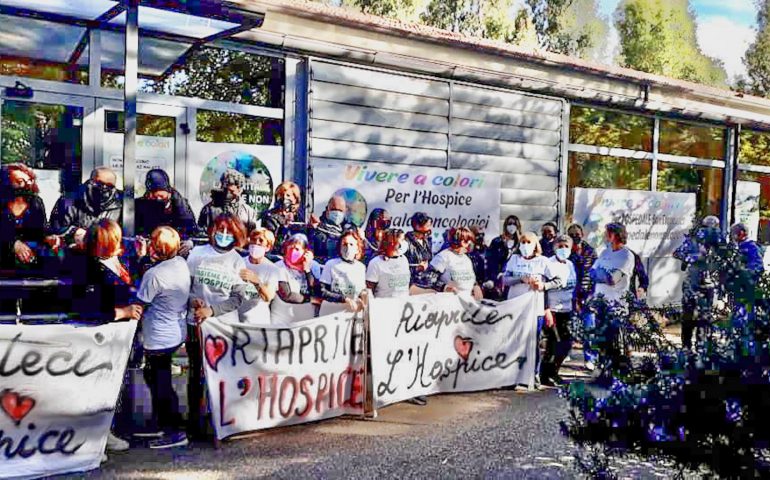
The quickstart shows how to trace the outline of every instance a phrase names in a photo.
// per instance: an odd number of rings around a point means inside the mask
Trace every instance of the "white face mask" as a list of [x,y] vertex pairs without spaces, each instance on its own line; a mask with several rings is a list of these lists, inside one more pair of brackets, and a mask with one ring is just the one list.
[[535,250],[535,245],[531,243],[522,243],[519,247],[522,256],[526,258],[530,257],[534,254]]
[[517,233],[517,228],[515,224],[510,224],[506,226],[506,231],[509,235],[513,235]]
[[259,260],[264,258],[266,252],[266,248],[261,245],[250,244],[249,247],[249,253],[250,257]]
[[572,249],[564,247],[559,248],[555,249],[555,254],[558,259],[562,261],[563,261],[567,260],[570,255]]
[[345,261],[352,262],[355,260],[358,255],[358,247],[351,245],[343,245],[341,249],[341,256]]
[[399,244],[399,247],[397,253],[398,257],[406,254],[408,250],[408,244],[407,242],[402,240]]

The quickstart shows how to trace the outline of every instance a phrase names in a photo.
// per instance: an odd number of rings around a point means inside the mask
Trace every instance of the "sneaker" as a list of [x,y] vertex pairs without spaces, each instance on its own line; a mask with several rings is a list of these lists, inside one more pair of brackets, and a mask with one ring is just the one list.
[[427,404],[427,400],[425,396],[420,396],[407,400],[407,404],[408,403],[419,406],[426,406]]
[[112,452],[118,452],[127,451],[129,448],[129,443],[126,441],[116,436],[111,432],[110,432],[108,436],[106,446],[106,450]]
[[589,371],[594,371],[596,367],[594,363],[591,361],[586,361],[585,364],[585,368]]
[[148,444],[150,449],[162,449],[178,447],[185,446],[189,444],[188,438],[185,433],[180,432],[163,436],[162,438],[152,441]]

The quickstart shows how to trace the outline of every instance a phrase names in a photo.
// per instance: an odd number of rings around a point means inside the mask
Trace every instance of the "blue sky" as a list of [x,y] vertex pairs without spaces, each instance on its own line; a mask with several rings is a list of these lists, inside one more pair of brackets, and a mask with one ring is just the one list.
[[[730,78],[746,72],[741,60],[749,44],[754,40],[756,20],[756,8],[753,0],[690,0],[696,14],[698,41],[701,48],[706,54],[722,60]],[[603,14],[607,15],[610,20],[619,0],[599,0],[600,8]],[[613,57],[618,43],[617,35],[613,29],[609,43],[608,56],[608,62]]]

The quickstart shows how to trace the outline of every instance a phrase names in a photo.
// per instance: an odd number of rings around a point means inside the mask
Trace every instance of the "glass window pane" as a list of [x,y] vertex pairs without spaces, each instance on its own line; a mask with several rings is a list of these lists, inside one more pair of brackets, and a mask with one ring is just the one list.
[[590,188],[612,188],[634,190],[649,190],[651,185],[652,162],[648,160],[639,160],[570,152],[569,156],[567,213],[571,216],[574,199],[573,189],[577,187]]
[[[202,39],[239,26],[238,24],[215,19],[207,18],[166,10],[140,6],[138,14],[138,24],[141,29],[163,32]],[[125,25],[126,14],[123,13],[109,22],[113,24]]]
[[[770,174],[739,171],[738,178],[738,182],[754,182],[759,183],[760,196],[759,197],[759,219],[757,241],[764,245],[770,244]],[[738,221],[743,221],[749,223],[744,219],[739,218]],[[750,230],[754,225],[749,225]]]
[[202,110],[198,110],[196,114],[197,126],[196,140],[204,142],[244,144],[282,145],[283,127],[283,120],[268,119],[239,114]]
[[742,130],[740,134],[740,146],[739,163],[744,164],[748,164],[770,166],[770,133],[766,132],[759,132],[747,130]]
[[[193,45],[189,43],[166,40],[142,36],[139,41],[139,74],[146,77],[157,77],[168,71],[171,67]],[[102,86],[109,88],[121,88],[124,69],[125,46],[124,35],[120,33],[103,31],[101,35],[102,39]],[[116,84],[116,77],[121,78]]]
[[660,153],[710,159],[724,159],[726,144],[726,130],[723,128],[693,125],[684,123],[666,120],[660,120]]
[[117,1],[105,0],[1,0],[0,5],[8,6],[33,10],[63,15],[91,20],[95,19],[119,3]]
[[570,143],[645,151],[652,152],[652,136],[654,124],[654,119],[637,115],[627,114],[586,107],[572,106],[570,117]]
[[[175,119],[171,117],[160,116],[144,114],[137,114],[137,134],[158,137],[175,137]],[[123,112],[115,111],[105,111],[105,122],[104,131],[111,133],[124,133],[125,117]]]
[[707,215],[720,215],[721,209],[721,202],[723,195],[723,170],[718,168],[684,165],[666,162],[659,162],[657,183],[658,191],[690,193],[696,193],[697,216],[701,217]]

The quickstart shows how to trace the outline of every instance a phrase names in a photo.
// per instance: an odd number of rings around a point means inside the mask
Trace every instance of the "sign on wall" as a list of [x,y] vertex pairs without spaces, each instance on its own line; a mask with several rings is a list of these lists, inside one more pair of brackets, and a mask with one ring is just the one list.
[[91,470],[99,466],[111,425],[136,326],[134,321],[112,323],[100,326],[78,327],[70,325],[0,325],[0,446],[0,476],[4,478],[19,478],[38,477]]
[[364,226],[372,210],[379,208],[387,210],[392,216],[392,227],[410,230],[410,218],[417,212],[426,212],[433,220],[433,238],[434,248],[442,244],[442,233],[449,228],[478,226],[492,236],[498,235],[500,230],[500,174],[463,170],[449,170],[419,166],[327,161],[315,163],[313,167],[314,195],[314,213],[319,216],[323,213],[330,198],[336,195],[342,196],[347,202],[346,219],[359,226]]
[[[140,198],[145,192],[145,179],[148,171],[159,168],[167,172],[172,182],[174,178],[175,158],[175,138],[138,135],[137,137],[135,154],[136,158],[135,185],[135,196]],[[109,166],[117,172],[118,179],[117,184],[118,188],[123,189],[123,179],[121,174],[123,167],[123,157],[124,137],[123,133],[116,133],[104,132],[103,165]]]
[[685,235],[690,231],[696,210],[696,198],[694,193],[651,192],[645,191],[574,188],[574,199],[573,222],[583,225],[587,241],[597,248],[603,245],[606,224],[616,222],[625,225],[628,235],[628,247],[644,258],[670,256],[683,240]]
[[211,201],[211,190],[220,188],[219,179],[226,169],[233,168],[245,175],[247,182],[243,193],[246,202],[260,213],[272,205],[274,188],[282,181],[283,155],[283,148],[279,146],[213,143],[201,142],[194,142],[188,150],[188,196],[193,212],[199,214],[203,206]]
[[519,384],[532,385],[534,381],[537,316],[535,294],[528,294],[500,303],[478,303],[453,294],[437,294],[389,299],[370,299],[370,338],[377,340],[371,342],[372,384],[376,406],[380,407],[419,396],[447,392],[468,392]]
[[205,373],[215,431],[219,440],[240,433],[274,427],[304,423],[349,414],[362,414],[365,394],[364,377],[365,366],[363,320],[352,313],[339,313],[297,323],[288,328],[226,323],[213,318],[203,323],[201,329]]
[[742,223],[748,228],[749,237],[756,242],[759,230],[760,210],[761,183],[749,181],[737,181],[735,195],[735,214],[737,222]]

